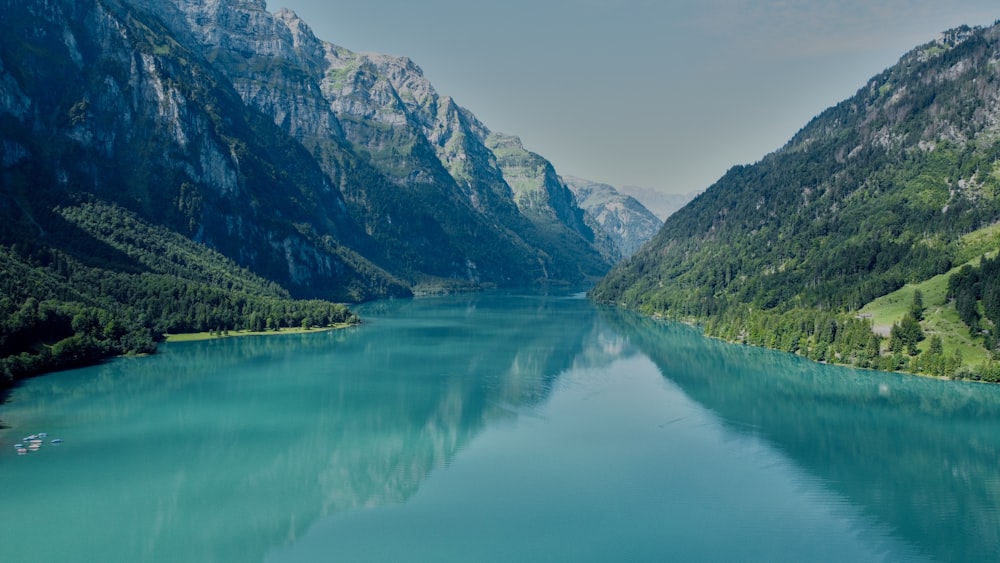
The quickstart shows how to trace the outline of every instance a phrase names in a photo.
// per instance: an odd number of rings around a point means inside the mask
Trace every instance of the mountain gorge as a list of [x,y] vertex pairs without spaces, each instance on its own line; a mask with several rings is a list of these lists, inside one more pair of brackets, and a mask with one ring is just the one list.
[[[750,165],[733,167],[715,184],[667,220],[652,242],[615,268],[590,294],[597,300],[622,304],[651,314],[699,322],[710,335],[799,353],[815,359],[872,367],[952,375],[969,369],[990,371],[998,318],[972,328],[958,323],[953,297],[942,289],[931,302],[913,298],[913,320],[921,324],[920,343],[903,354],[896,329],[877,334],[865,306],[904,288],[943,288],[960,267],[975,268],[982,256],[994,255],[1000,246],[997,224],[1000,212],[1000,26],[985,28],[957,28],[905,55],[897,64],[872,79],[851,98],[819,114],[779,150]],[[980,311],[993,309],[980,291],[975,296]],[[903,323],[905,305],[889,321]],[[961,355],[977,348],[974,358]]]
[[[205,289],[274,284],[268,299],[285,300],[290,311],[296,298],[352,302],[420,293],[543,284],[569,286],[592,282],[607,272],[615,258],[604,234],[587,221],[575,198],[545,158],[525,150],[515,138],[494,133],[448,96],[439,95],[414,62],[406,58],[354,52],[321,40],[291,11],[268,12],[264,0],[32,0],[25,2],[2,0],[0,50],[0,241],[4,253],[5,319],[20,314],[24,299],[33,298],[54,316],[46,322],[36,305],[19,318],[35,320],[3,328],[0,355],[31,363],[61,337],[84,336],[70,325],[83,306],[109,318],[130,317],[141,348],[95,333],[104,354],[146,350],[164,328],[242,329],[250,324],[250,307],[182,323],[173,313],[150,306],[137,316],[132,298],[152,272],[174,272],[176,279]],[[190,253],[225,264],[225,277],[209,276],[189,268]],[[118,292],[102,293],[79,280],[105,276],[123,279]],[[32,287],[13,271],[37,271],[51,282]],[[130,226],[126,233],[94,227],[110,217]],[[308,315],[291,313],[272,320],[282,326]],[[150,265],[149,247],[171,248]],[[49,321],[61,327],[42,338]]]

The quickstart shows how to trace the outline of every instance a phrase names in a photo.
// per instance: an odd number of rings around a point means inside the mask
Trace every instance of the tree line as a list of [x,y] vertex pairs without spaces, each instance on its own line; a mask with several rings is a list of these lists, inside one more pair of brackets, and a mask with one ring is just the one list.
[[734,342],[780,350],[800,355],[815,361],[886,371],[905,371],[945,377],[980,378],[963,367],[963,358],[959,352],[945,353],[941,337],[932,335],[926,350],[921,350],[917,345],[927,338],[919,323],[925,309],[920,291],[916,291],[910,308],[901,320],[893,324],[888,338],[874,332],[871,318],[822,310],[800,308],[782,311],[755,309],[749,306],[731,307],[706,321],[704,328],[706,335]]
[[[75,232],[78,244],[44,245],[24,241],[0,246],[0,390],[16,381],[45,372],[91,364],[116,355],[152,353],[167,333],[279,330],[288,327],[320,327],[360,321],[345,305],[326,301],[293,299],[286,290],[249,272],[215,252],[163,228],[146,224],[120,208],[103,204],[85,204],[62,212],[76,227],[95,227]],[[59,243],[59,233],[52,231],[53,242]]]

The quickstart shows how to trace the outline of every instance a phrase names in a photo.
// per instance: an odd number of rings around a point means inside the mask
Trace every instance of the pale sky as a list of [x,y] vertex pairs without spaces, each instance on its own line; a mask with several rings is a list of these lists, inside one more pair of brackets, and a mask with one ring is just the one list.
[[410,57],[421,67],[439,94],[451,96],[492,130],[520,136],[527,148],[551,160],[558,172],[619,186],[636,185],[677,193],[706,189],[732,165],[752,163],[780,147],[815,115],[855,93],[868,79],[895,63],[907,51],[958,25],[986,26],[1000,18],[997,0],[548,0],[267,0],[270,12],[285,6],[297,12],[320,38],[354,51],[370,51]]

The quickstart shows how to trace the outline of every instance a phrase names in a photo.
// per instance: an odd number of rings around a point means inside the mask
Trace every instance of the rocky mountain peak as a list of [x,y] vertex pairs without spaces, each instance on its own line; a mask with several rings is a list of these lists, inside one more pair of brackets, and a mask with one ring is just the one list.
[[246,56],[252,55],[293,56],[291,33],[287,27],[279,23],[266,9],[266,2],[262,0],[129,0],[133,4],[142,7],[161,18],[174,33],[190,37],[209,49]]
[[326,45],[314,35],[312,30],[305,21],[300,18],[294,11],[283,7],[273,14],[275,21],[285,26],[290,32],[294,49],[299,57],[299,62],[304,65],[315,67],[323,63],[326,53]]
[[511,135],[495,132],[489,136],[488,141],[491,147],[497,150],[521,151],[525,150],[523,143],[519,136]]

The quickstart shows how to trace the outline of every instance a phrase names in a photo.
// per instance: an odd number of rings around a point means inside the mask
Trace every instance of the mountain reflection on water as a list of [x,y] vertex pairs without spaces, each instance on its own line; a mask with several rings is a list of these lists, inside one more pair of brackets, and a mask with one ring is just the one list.
[[[0,409],[0,477],[4,490],[0,513],[8,540],[0,543],[1,561],[278,561],[336,559],[352,552],[372,560],[371,538],[413,538],[427,529],[453,542],[425,547],[461,561],[476,549],[492,551],[493,559],[550,560],[573,553],[578,559],[605,560],[608,554],[654,557],[772,560],[777,557],[969,560],[996,560],[1000,524],[1000,387],[938,381],[819,365],[790,355],[710,341],[688,326],[650,320],[618,309],[596,308],[578,297],[496,294],[375,302],[359,309],[367,324],[341,331],[227,339],[171,345],[149,358],[129,358],[27,381]],[[40,430],[66,441],[17,457],[9,444]],[[452,527],[401,527],[425,515],[441,516]]]
[[[577,357],[586,332],[592,330],[596,312],[586,306],[553,312],[550,298],[531,298],[529,304],[491,312],[492,323],[483,323],[475,315],[481,296],[471,295],[459,306],[466,314],[455,315],[455,298],[439,309],[433,299],[381,302],[361,309],[368,324],[355,328],[314,334],[235,338],[163,346],[160,353],[148,358],[123,358],[100,366],[37,378],[16,391],[0,415],[11,428],[0,432],[0,441],[11,455],[0,458],[0,478],[7,488],[0,512],[3,522],[31,522],[16,543],[0,546],[0,554],[17,555],[21,545],[31,560],[147,560],[199,561],[203,560],[254,561],[273,548],[295,541],[319,516],[337,511],[406,501],[434,468],[443,466],[490,422],[511,418],[547,398],[554,379]],[[43,419],[46,431],[66,438],[59,450],[47,449],[16,460],[10,444],[36,426]],[[58,541],[59,534],[71,530],[75,539],[71,548]],[[39,486],[10,488],[10,483],[33,483]]]
[[659,367],[664,377],[677,384],[689,397],[716,413],[732,431],[765,439],[806,471],[820,478],[825,487],[842,495],[891,528],[892,532],[938,561],[983,561],[1000,559],[1000,386],[924,379],[906,375],[848,369],[817,364],[789,354],[707,340],[696,330],[682,324],[661,322],[612,308],[601,308],[602,317]]

